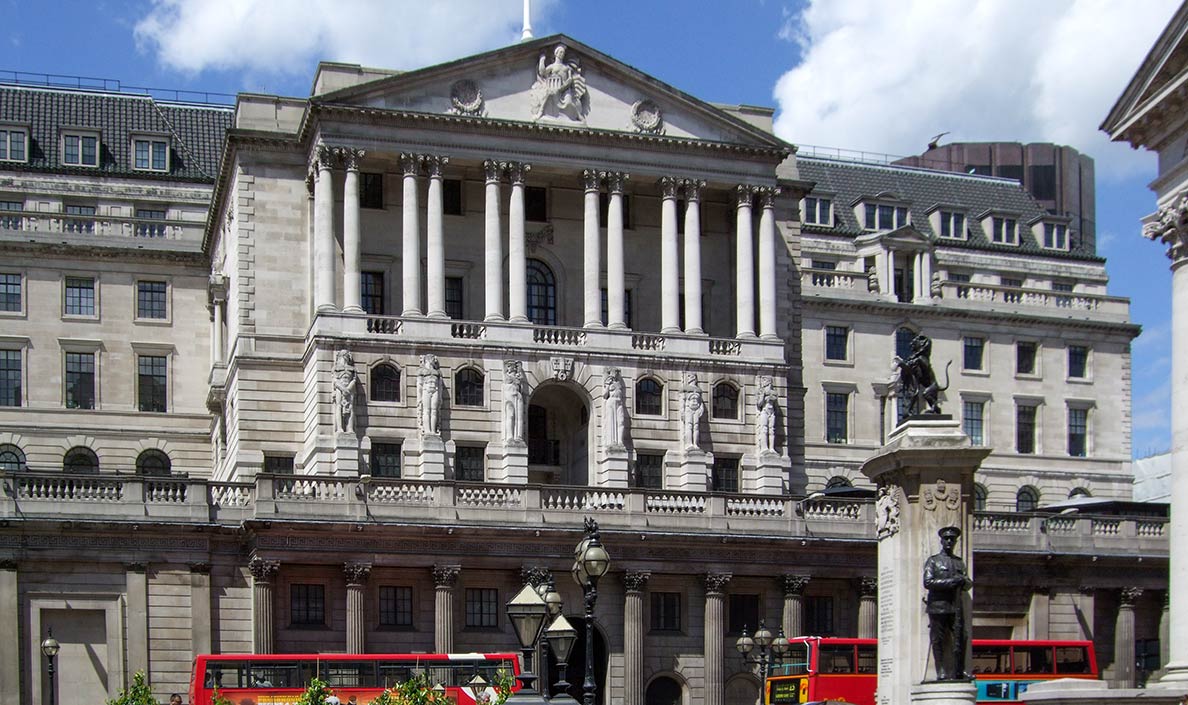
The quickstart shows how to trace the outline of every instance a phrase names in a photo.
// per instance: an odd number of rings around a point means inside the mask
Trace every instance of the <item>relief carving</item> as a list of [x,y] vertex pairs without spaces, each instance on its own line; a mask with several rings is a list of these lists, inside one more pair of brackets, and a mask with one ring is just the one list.
[[467,79],[463,79],[454,82],[450,88],[451,114],[463,115],[475,117],[484,117],[486,113],[482,92],[475,81]]
[[774,391],[772,378],[768,376],[761,376],[758,381],[758,389],[756,405],[758,411],[755,424],[756,449],[759,454],[770,453],[775,454],[776,419],[778,412],[778,396]]
[[699,449],[699,430],[700,422],[705,413],[705,405],[696,372],[686,372],[682,390],[680,440],[682,449]]
[[546,115],[559,117],[563,116],[583,124],[589,111],[589,96],[582,68],[577,58],[566,59],[567,48],[563,45],[557,45],[553,51],[553,61],[549,64],[546,53],[541,52],[537,67],[537,77],[531,89],[533,121],[539,120]]
[[625,386],[619,368],[609,368],[603,380],[604,411],[603,424],[604,445],[608,448],[620,449],[624,447],[625,417],[626,413],[624,404],[625,394]]
[[876,504],[876,533],[879,540],[895,535],[900,530],[900,509],[897,486],[884,484],[878,488]]
[[524,436],[524,404],[523,385],[525,378],[521,361],[505,361],[504,366],[503,399],[503,437],[506,442],[523,442]]
[[333,399],[335,411],[334,418],[334,429],[336,433],[342,433],[351,434],[355,433],[355,399],[357,390],[358,378],[353,358],[349,350],[343,349],[336,352],[333,385]]
[[631,123],[635,130],[643,134],[663,135],[665,131],[662,112],[659,106],[653,101],[649,99],[641,99],[633,104],[631,111]]
[[439,361],[435,354],[425,354],[420,356],[420,364],[418,382],[418,398],[417,405],[418,409],[419,429],[423,435],[440,435],[440,420],[439,416],[442,390],[443,384]]

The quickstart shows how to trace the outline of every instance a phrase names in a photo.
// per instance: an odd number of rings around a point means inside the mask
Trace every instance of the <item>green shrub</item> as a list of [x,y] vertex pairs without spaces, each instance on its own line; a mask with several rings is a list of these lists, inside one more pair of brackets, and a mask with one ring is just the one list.
[[158,701],[154,698],[151,688],[148,684],[144,671],[138,671],[134,674],[132,686],[124,691],[114,699],[107,701],[107,705],[159,705]]

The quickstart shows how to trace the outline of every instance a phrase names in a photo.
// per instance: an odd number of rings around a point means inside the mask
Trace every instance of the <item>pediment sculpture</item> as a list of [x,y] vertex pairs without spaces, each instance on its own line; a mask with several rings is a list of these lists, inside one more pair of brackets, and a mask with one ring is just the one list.
[[567,58],[567,48],[562,43],[553,49],[553,61],[549,62],[546,53],[541,53],[537,67],[537,77],[531,89],[533,121],[546,117],[566,117],[584,125],[589,109],[589,95],[580,61],[576,57]]

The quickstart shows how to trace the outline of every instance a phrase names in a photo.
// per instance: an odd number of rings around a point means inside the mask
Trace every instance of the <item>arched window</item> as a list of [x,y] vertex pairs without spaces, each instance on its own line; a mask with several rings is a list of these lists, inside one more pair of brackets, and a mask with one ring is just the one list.
[[149,449],[144,451],[137,457],[136,464],[136,469],[139,474],[151,476],[169,476],[171,472],[171,462],[168,456],[164,452],[154,449]]
[[974,483],[974,511],[984,511],[986,508],[988,496],[988,491],[986,487],[979,483]]
[[395,402],[400,401],[400,372],[396,367],[385,363],[373,367],[370,374],[370,401]]
[[1029,486],[1024,486],[1019,489],[1016,496],[1016,512],[1033,512],[1038,506],[1040,497],[1039,492],[1036,488]]
[[482,406],[484,402],[484,378],[482,373],[474,368],[466,367],[455,374],[455,404],[459,406]]
[[71,449],[64,455],[63,465],[66,472],[82,474],[91,474],[99,472],[99,462],[96,454],[91,449],[79,446]]
[[712,400],[712,417],[716,419],[738,419],[739,390],[731,384],[724,381],[714,386]]
[[847,488],[853,486],[851,481],[847,478],[843,476],[833,476],[826,482],[825,489],[842,488]]
[[916,332],[906,327],[901,327],[896,331],[895,338],[895,355],[906,360],[912,354],[911,345],[912,340],[917,336]]
[[527,315],[532,324],[553,326],[557,325],[556,310],[556,289],[555,278],[552,271],[545,263],[535,259],[527,259]]
[[683,694],[682,685],[675,680],[666,676],[660,676],[653,680],[647,687],[645,695],[645,705],[681,705]]
[[26,469],[26,459],[24,454],[19,447],[9,444],[4,444],[0,446],[0,471],[9,473],[21,471]]
[[650,415],[656,416],[662,414],[662,386],[657,380],[650,378],[645,378],[637,382],[635,389],[635,414]]
[[1091,493],[1088,489],[1081,487],[1074,487],[1069,491],[1068,498],[1071,499],[1081,497],[1092,497]]

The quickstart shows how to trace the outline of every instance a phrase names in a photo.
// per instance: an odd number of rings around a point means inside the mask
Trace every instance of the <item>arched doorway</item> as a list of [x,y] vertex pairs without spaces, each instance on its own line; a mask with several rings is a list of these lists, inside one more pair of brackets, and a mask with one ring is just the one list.
[[529,400],[526,431],[528,447],[529,482],[546,484],[589,485],[590,416],[588,402],[575,387],[564,383],[547,383],[537,387]]
[[648,685],[645,692],[645,705],[683,705],[683,686],[676,680],[668,676],[659,676],[651,681]]
[[760,705],[760,686],[758,678],[749,674],[738,674],[728,680],[725,689],[724,705]]
[[[585,678],[586,650],[586,623],[584,617],[575,615],[568,615],[567,619],[574,627],[578,635],[567,663],[566,680],[571,686],[566,692],[578,702],[582,702],[582,689]],[[595,627],[593,636],[594,644],[594,678],[597,688],[597,702],[603,705],[609,705],[613,702],[607,690],[607,669],[608,659],[606,641],[601,631]],[[548,650],[548,692],[554,694],[552,687],[559,679],[559,670],[554,655]]]

